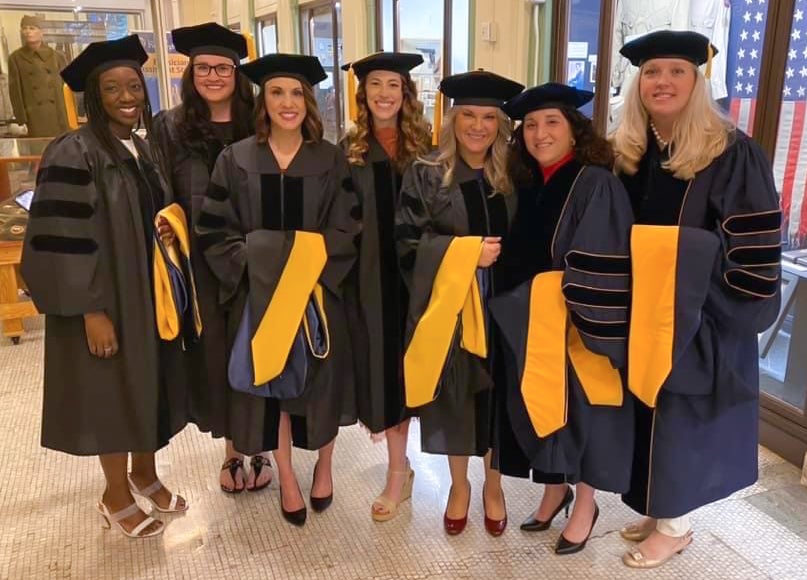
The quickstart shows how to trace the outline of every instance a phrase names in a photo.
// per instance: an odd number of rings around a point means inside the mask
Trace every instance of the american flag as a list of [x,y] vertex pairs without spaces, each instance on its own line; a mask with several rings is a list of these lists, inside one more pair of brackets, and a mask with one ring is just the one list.
[[[807,247],[807,204],[803,203],[807,187],[807,132],[805,128],[805,110],[807,106],[807,1],[797,0],[790,35],[778,134],[773,169],[776,186],[780,196],[784,220],[783,227],[788,247],[793,248]],[[774,0],[735,0],[732,5],[732,21],[729,43],[729,58],[728,82],[731,116],[741,130],[752,134],[756,103],[760,63],[769,3]]]

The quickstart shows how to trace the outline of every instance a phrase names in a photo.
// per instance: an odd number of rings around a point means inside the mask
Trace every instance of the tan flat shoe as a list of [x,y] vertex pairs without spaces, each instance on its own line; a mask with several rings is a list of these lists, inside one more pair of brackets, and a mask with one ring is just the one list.
[[681,538],[678,548],[664,558],[654,559],[646,558],[638,547],[634,547],[624,554],[622,558],[624,564],[630,568],[639,569],[651,569],[660,567],[674,556],[679,555],[692,543],[692,533],[691,531]]
[[[380,522],[389,521],[397,516],[399,505],[411,497],[415,472],[409,466],[406,471],[390,471],[389,474],[406,474],[407,478],[402,488],[400,499],[397,503],[382,494],[376,497],[371,508],[371,515],[374,521]],[[382,512],[378,512],[372,507],[379,506],[387,511]]]
[[635,542],[643,542],[656,528],[656,520],[643,519],[643,520],[629,524],[624,527],[620,530],[620,534],[624,540]]

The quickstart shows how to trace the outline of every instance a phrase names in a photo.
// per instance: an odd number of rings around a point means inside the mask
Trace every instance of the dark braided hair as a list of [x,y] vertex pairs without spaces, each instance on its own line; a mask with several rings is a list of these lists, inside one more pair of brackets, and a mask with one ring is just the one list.
[[[84,94],[84,104],[86,109],[89,128],[118,165],[123,161],[118,154],[116,144],[117,140],[109,126],[109,117],[104,109],[100,86],[100,76],[106,69],[100,70],[96,69],[88,77]],[[145,100],[141,117],[136,128],[145,127],[147,135],[151,132],[152,109],[145,79],[141,67],[132,67],[138,76],[143,87],[144,96]],[[156,143],[150,142],[152,149]],[[156,157],[158,152],[154,152]]]
[[[192,58],[184,71],[181,83],[181,95],[182,101],[177,128],[183,143],[191,150],[207,158],[208,148],[217,138],[212,128],[210,110],[207,103],[199,93],[194,85],[193,68],[194,59]],[[231,99],[231,119],[234,143],[255,134],[254,115],[254,93],[250,82],[245,75],[236,69],[235,89]]]

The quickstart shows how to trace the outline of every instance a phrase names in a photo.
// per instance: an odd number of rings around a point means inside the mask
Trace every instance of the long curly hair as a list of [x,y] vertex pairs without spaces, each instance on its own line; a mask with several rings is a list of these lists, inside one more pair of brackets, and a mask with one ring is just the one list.
[[[569,123],[575,144],[573,148],[575,158],[580,164],[598,166],[612,170],[614,163],[614,154],[612,145],[609,141],[597,133],[590,119],[576,109],[559,105],[558,109]],[[509,148],[508,161],[508,171],[516,186],[521,187],[529,186],[542,174],[539,164],[526,148],[524,137],[523,121],[513,133]]]
[[[213,130],[209,106],[197,90],[194,84],[193,70],[194,58],[191,58],[183,74],[181,84],[181,95],[182,101],[179,111],[178,131],[184,145],[190,149],[202,154],[206,152],[209,144],[217,139]],[[249,79],[237,69],[233,72],[236,76],[234,92],[231,99],[231,120],[233,128],[233,141],[238,141],[250,136],[255,133],[255,129],[253,113],[254,105],[254,94]]]
[[[664,168],[680,179],[688,180],[704,169],[727,148],[731,135],[736,129],[734,124],[720,109],[710,95],[705,77],[695,65],[691,65],[696,77],[694,88],[687,105],[673,125],[670,159],[664,163]],[[625,111],[622,121],[610,137],[616,154],[616,172],[634,175],[638,170],[639,164],[647,149],[650,117],[641,100],[640,89],[640,77],[649,63],[644,63],[628,88],[625,99]]]
[[[431,147],[431,129],[423,114],[424,106],[417,96],[417,88],[409,73],[401,74],[402,82],[403,102],[397,117],[398,140],[397,155],[392,164],[398,172],[403,172],[410,163],[420,156],[426,155]],[[357,114],[356,124],[346,133],[348,148],[347,158],[349,163],[360,166],[365,165],[369,148],[369,138],[373,130],[372,114],[367,103],[366,86],[366,75],[359,83],[356,94]]]
[[[508,144],[511,137],[512,123],[510,119],[501,109],[497,109],[498,132],[495,141],[488,151],[484,164],[484,177],[493,188],[493,192],[508,195],[513,192],[513,183],[508,171]],[[421,159],[425,163],[442,167],[444,171],[442,187],[450,187],[454,180],[457,162],[459,155],[455,127],[455,119],[463,105],[451,107],[444,117],[439,139],[439,153],[436,159],[432,161]]]

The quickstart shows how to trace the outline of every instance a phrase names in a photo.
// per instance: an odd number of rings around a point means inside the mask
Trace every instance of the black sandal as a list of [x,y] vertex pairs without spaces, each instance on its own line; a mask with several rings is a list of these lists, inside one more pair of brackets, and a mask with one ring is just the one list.
[[[237,457],[232,457],[225,461],[221,468],[221,472],[228,470],[235,487],[231,488],[228,488],[223,485],[220,485],[222,491],[226,493],[235,494],[243,492],[246,487],[246,483],[243,472],[244,468],[243,460]],[[242,475],[242,479],[243,485],[239,488],[236,482],[236,476],[240,468]]]
[[[272,468],[272,465],[269,459],[260,455],[256,455],[251,458],[250,463],[251,468],[254,474],[254,481],[257,482],[264,467]],[[247,487],[247,491],[254,492],[260,491],[266,488],[271,482],[273,478],[271,476],[265,483],[259,486],[255,486],[251,488]]]

